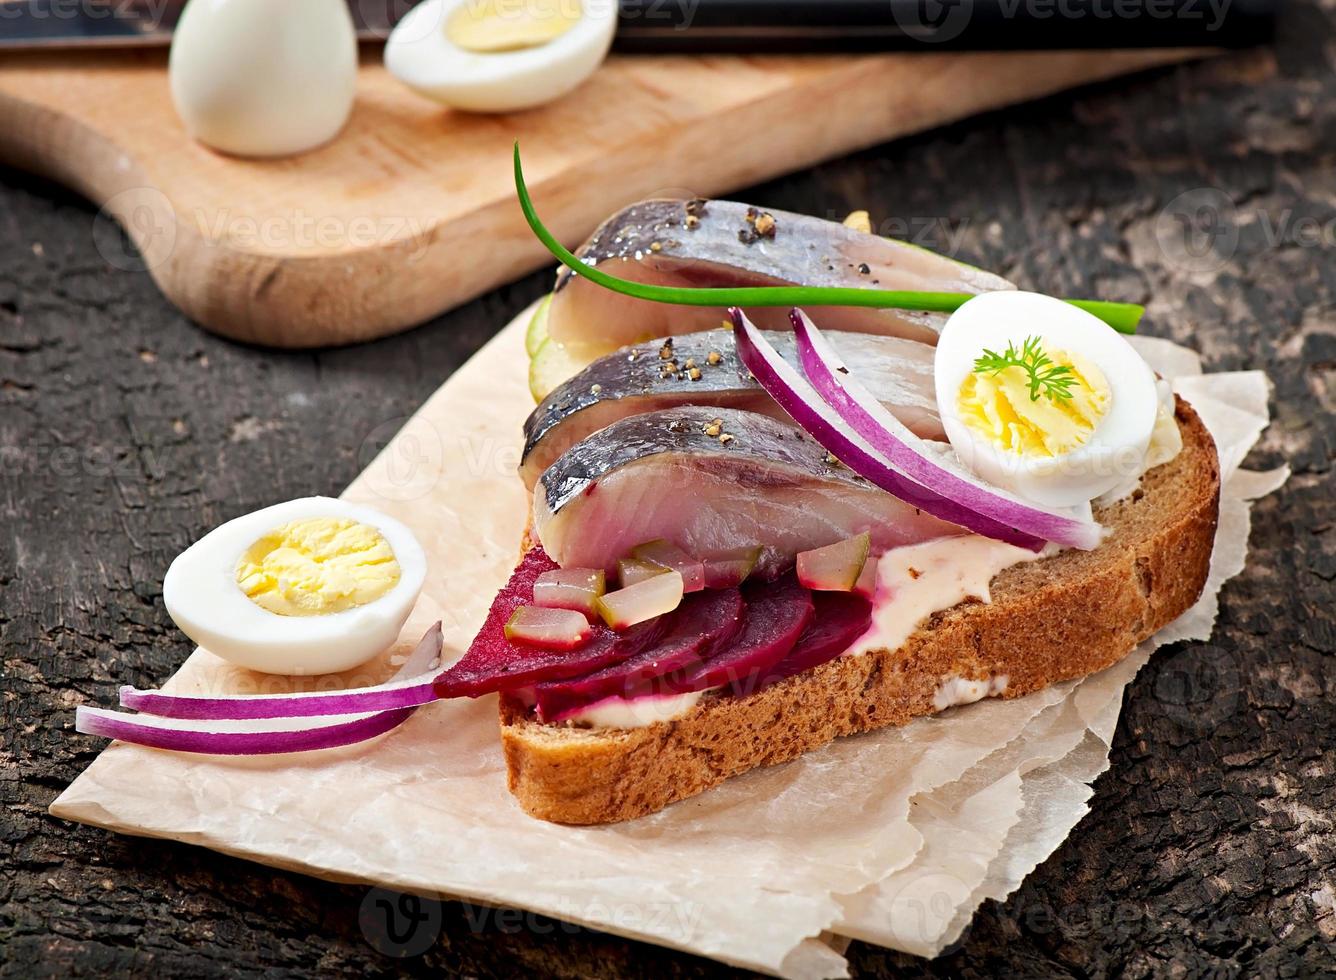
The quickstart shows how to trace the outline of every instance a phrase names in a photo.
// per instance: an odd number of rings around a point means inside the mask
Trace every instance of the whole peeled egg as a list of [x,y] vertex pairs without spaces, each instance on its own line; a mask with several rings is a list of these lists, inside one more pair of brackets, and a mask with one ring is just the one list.
[[1155,376],[1144,360],[1123,337],[1094,315],[1060,299],[1024,291],[996,291],[973,297],[951,315],[939,338],[934,361],[936,397],[945,432],[958,457],[984,480],[1034,503],[1055,508],[1079,507],[1142,473],[1160,404]]
[[163,582],[164,604],[177,626],[202,648],[241,666],[268,673],[300,675],[343,671],[372,659],[394,642],[413,607],[426,577],[426,557],[409,528],[376,510],[325,497],[309,497],[275,505],[229,521],[207,534],[172,561]]
[[219,151],[246,157],[285,156],[315,148],[336,136],[349,118],[354,99],[358,54],[355,30],[346,0],[189,0],[175,29],[169,59],[169,81],[173,102],[191,137]]
[[548,103],[569,93],[591,76],[605,58],[617,27],[617,0],[426,0],[413,8],[396,26],[385,46],[385,66],[397,79],[424,96],[461,110],[490,113],[517,111]]

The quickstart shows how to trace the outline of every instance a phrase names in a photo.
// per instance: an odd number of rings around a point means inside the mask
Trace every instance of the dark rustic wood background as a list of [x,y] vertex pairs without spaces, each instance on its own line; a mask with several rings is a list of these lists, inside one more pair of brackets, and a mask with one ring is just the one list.
[[[883,231],[903,233],[1045,291],[1147,302],[1150,330],[1199,348],[1211,369],[1264,368],[1275,381],[1274,424],[1249,462],[1294,467],[1290,485],[1255,508],[1249,568],[1225,589],[1214,642],[1164,648],[1131,687],[1108,773],[1097,782],[1090,816],[1006,904],[986,904],[958,949],[931,964],[855,943],[849,954],[855,972],[870,976],[1158,976],[1315,975],[1336,973],[1336,753],[1335,537],[1332,464],[1336,425],[1336,0],[1306,0],[1291,6],[1277,46],[1121,81],[968,121],[738,193],[745,200],[828,216],[864,206]],[[157,684],[190,652],[160,604],[160,579],[170,559],[213,524],[284,498],[340,491],[378,444],[498,327],[549,286],[550,274],[533,275],[412,332],[356,349],[283,354],[232,345],[197,330],[163,301],[115,228],[66,191],[17,173],[0,171],[0,640],[4,657],[0,736],[0,974],[374,975],[714,976],[724,967],[597,933],[443,902],[409,944],[428,951],[396,961],[383,955],[384,926],[359,916],[379,896],[168,843],[124,838],[49,818],[45,807],[104,744],[69,732],[76,703],[113,704],[118,684]]]

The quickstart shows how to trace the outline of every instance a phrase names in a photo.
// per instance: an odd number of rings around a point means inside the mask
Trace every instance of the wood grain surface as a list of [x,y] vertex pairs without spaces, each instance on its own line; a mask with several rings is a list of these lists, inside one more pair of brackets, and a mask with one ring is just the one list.
[[625,203],[658,193],[712,196],[897,136],[1079,84],[1186,57],[1178,51],[750,57],[732,56],[614,57],[574,95],[541,109],[497,117],[450,112],[409,92],[384,71],[378,46],[364,47],[354,115],[340,137],[310,154],[282,160],[243,160],[212,152],[188,139],[170,103],[163,51],[6,54],[0,65],[0,160],[73,187],[123,224],[160,289],[190,318],[233,339],[284,347],[338,344],[378,337],[416,324],[544,264],[545,251],[528,231],[515,204],[509,157],[513,139],[522,139],[531,186],[551,227],[572,245],[592,230],[614,200]]
[[[1131,686],[1107,773],[1096,783],[1089,816],[1008,902],[985,904],[959,947],[931,964],[855,943],[851,966],[865,977],[1323,977],[1336,973],[1336,749],[1336,619],[1332,614],[1336,559],[1336,2],[1299,0],[1274,52],[1249,52],[1045,100],[861,153],[740,194],[766,205],[827,215],[867,206],[878,223],[1042,289],[1149,303],[1148,330],[1200,348],[1210,370],[1263,367],[1275,381],[1274,423],[1248,465],[1294,467],[1289,485],[1255,507],[1249,568],[1225,588],[1214,640],[1164,648]],[[409,958],[385,957],[377,893],[283,873],[187,846],[119,837],[48,818],[45,807],[103,746],[69,731],[75,704],[112,704],[118,684],[154,685],[191,650],[162,610],[160,579],[171,558],[213,524],[283,498],[339,491],[411,411],[503,323],[550,286],[546,271],[495,291],[416,331],[340,351],[276,353],[230,343],[190,327],[142,271],[124,271],[105,257],[124,247],[116,229],[71,193],[14,172],[0,172],[0,719],[0,974],[13,977],[132,976],[712,977],[730,975],[722,966],[542,919],[448,902],[424,908]],[[1216,250],[1180,250],[1183,230],[1205,234]]]

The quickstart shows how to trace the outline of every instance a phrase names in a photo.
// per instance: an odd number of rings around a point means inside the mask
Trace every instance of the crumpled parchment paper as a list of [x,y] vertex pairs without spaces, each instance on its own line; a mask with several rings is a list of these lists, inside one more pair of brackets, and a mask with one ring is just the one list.
[[[313,875],[529,910],[798,980],[847,975],[842,953],[849,936],[931,957],[956,940],[983,899],[1004,897],[1060,844],[1086,811],[1091,781],[1104,770],[1125,687],[1159,642],[1210,636],[1220,585],[1244,566],[1251,500],[1280,486],[1288,472],[1254,473],[1237,468],[1267,423],[1267,381],[1260,372],[1202,375],[1196,355],[1167,341],[1141,338],[1137,347],[1200,413],[1219,445],[1225,477],[1210,583],[1198,606],[1119,664],[1096,675],[1011,701],[989,700],[896,728],[844,739],[783,766],[755,771],[650,817],[612,827],[566,828],[526,817],[506,790],[493,698],[439,703],[420,709],[402,728],[371,742],[316,754],[244,759],[191,756],[114,743],[51,805],[52,814],[126,833],[174,839]],[[522,421],[530,409],[523,339],[526,311],[440,388],[344,495],[381,509],[412,526],[432,560],[424,592],[397,646],[380,661],[339,677],[275,678],[235,668],[203,650],[195,652],[166,686],[180,692],[269,692],[333,688],[382,681],[432,621],[443,619],[447,651],[462,652],[516,559],[527,499],[516,476]]]

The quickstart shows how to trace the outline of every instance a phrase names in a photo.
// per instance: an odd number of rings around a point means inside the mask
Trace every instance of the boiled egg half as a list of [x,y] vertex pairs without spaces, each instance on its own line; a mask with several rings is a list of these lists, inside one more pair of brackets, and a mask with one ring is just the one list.
[[389,71],[404,84],[428,98],[459,109],[476,112],[511,112],[538,106],[566,95],[591,76],[607,55],[617,24],[617,0],[426,0],[415,7],[398,23],[385,45],[385,62]]
[[1135,478],[1145,469],[1147,452],[1161,402],[1152,370],[1126,340],[1096,316],[1054,297],[1019,291],[984,293],[966,302],[947,320],[935,352],[935,386],[943,427],[956,454],[980,477],[1029,501],[1053,508],[1078,507]]
[[426,555],[406,526],[373,509],[326,497],[309,497],[275,505],[229,521],[207,534],[171,562],[163,583],[164,603],[175,624],[201,647],[240,666],[268,673],[296,675],[339,672],[368,661],[394,643],[425,582]]

